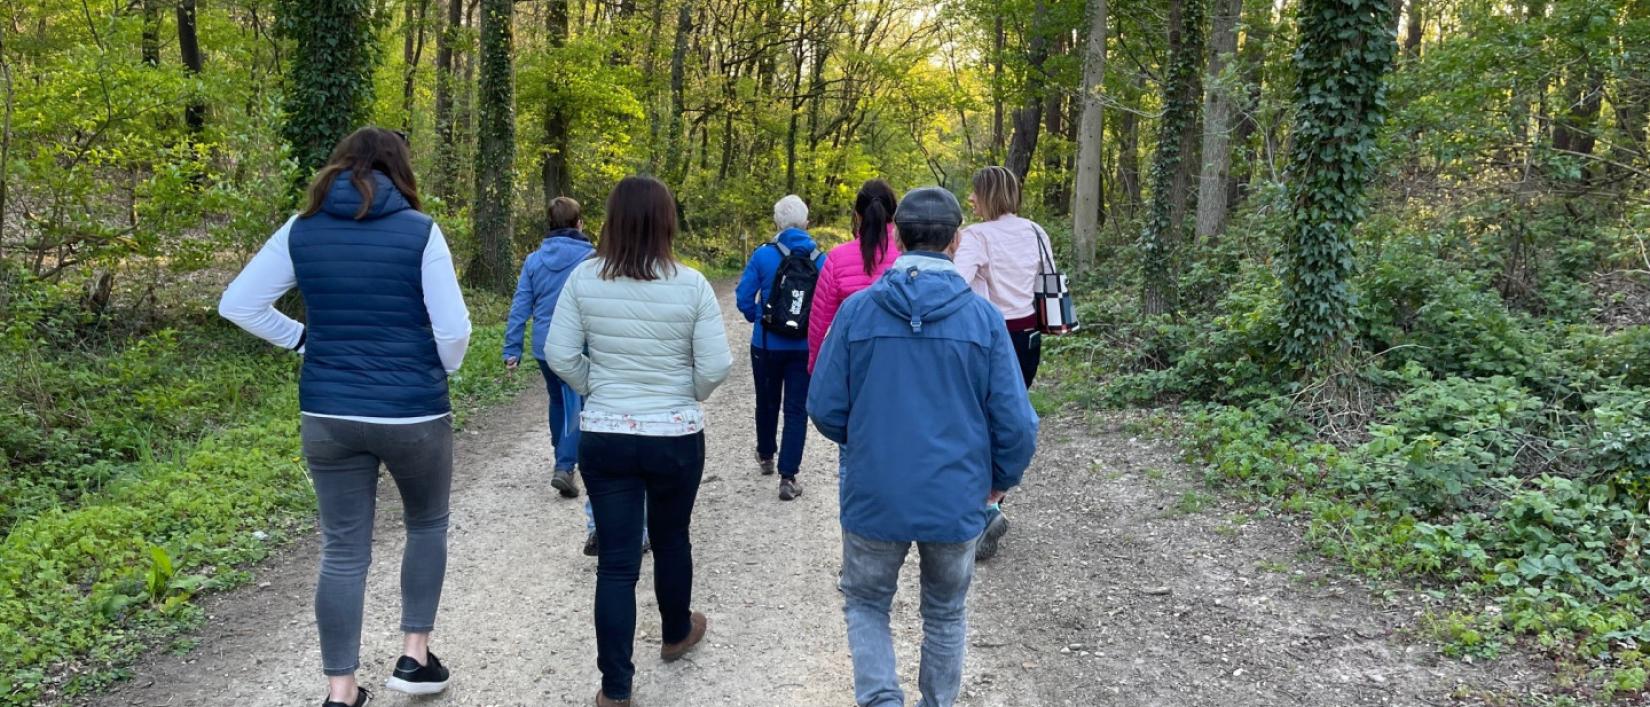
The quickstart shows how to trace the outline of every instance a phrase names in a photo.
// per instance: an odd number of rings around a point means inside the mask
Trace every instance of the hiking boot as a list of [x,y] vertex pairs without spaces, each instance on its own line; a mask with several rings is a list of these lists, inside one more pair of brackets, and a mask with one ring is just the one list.
[[386,683],[386,688],[411,695],[429,695],[444,691],[448,685],[449,672],[433,653],[427,653],[427,663],[421,665],[414,658],[404,655],[400,657],[392,675]]
[[580,492],[575,479],[573,470],[555,470],[550,484],[563,498],[575,498],[579,496]]
[[802,495],[802,487],[798,481],[793,477],[786,477],[781,480],[779,487],[779,498],[784,501],[790,501]]
[[774,459],[771,457],[764,459],[758,453],[757,458],[760,469],[760,473],[765,476],[769,476],[775,474],[775,466]]
[[690,632],[685,639],[677,643],[665,644],[661,646],[661,659],[666,662],[673,662],[682,658],[689,650],[702,641],[708,627],[708,618],[700,612],[693,612],[690,617],[691,625]]
[[598,537],[595,532],[590,532],[585,540],[582,551],[585,556],[591,557],[595,557],[599,555],[599,546]]
[[983,533],[976,550],[976,561],[983,561],[990,560],[998,552],[1001,538],[1005,535],[1009,528],[1009,523],[1002,511],[998,510],[993,512]]
[[346,703],[337,701],[327,700],[323,702],[322,707],[365,707],[371,699],[371,694],[365,687],[358,687],[358,695],[356,699],[353,703]]
[[597,707],[632,707],[632,699],[615,700],[607,697],[603,691],[598,690],[595,703]]

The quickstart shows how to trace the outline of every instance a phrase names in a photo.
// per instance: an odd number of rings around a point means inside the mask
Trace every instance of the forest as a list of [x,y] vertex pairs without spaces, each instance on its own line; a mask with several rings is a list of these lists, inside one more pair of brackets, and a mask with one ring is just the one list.
[[938,184],[965,196],[974,169],[1001,163],[1024,181],[1023,213],[1046,226],[1073,281],[1083,330],[1048,342],[1051,384],[1032,391],[1043,415],[1146,409],[1216,491],[1300,520],[1308,543],[1352,575],[1430,594],[1420,638],[1449,659],[1487,660],[1516,651],[1551,663],[1550,705],[1643,699],[1650,675],[1650,221],[1650,1],[1630,0],[2,0],[0,37],[0,704],[34,704],[99,690],[138,655],[204,620],[197,598],[248,582],[260,560],[310,527],[314,499],[296,452],[295,363],[217,319],[212,307],[226,280],[297,206],[302,186],[341,135],[369,123],[407,134],[427,209],[448,233],[478,333],[454,391],[467,415],[520,390],[493,358],[521,259],[543,236],[549,199],[574,196],[594,227],[611,186],[628,173],[656,174],[674,189],[685,231],[677,247],[690,264],[723,278],[772,233],[768,208],[785,193],[803,196],[822,242],[846,241],[854,191],[875,176],[901,189]]

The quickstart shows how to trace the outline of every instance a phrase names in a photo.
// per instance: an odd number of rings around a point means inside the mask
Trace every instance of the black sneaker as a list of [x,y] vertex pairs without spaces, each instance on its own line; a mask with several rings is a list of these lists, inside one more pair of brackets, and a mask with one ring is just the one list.
[[779,499],[786,501],[790,501],[802,495],[802,487],[798,481],[793,477],[786,477],[781,480],[779,488]]
[[405,655],[400,658],[392,675],[385,685],[389,689],[408,694],[419,695],[427,695],[439,693],[446,689],[449,677],[449,672],[433,653],[428,653],[426,664],[421,665],[414,659]]
[[642,543],[641,552],[645,554],[649,553],[652,547],[650,538],[644,536]]
[[998,552],[1001,538],[1005,535],[1009,528],[1009,523],[1006,517],[1000,510],[993,513],[983,533],[976,550],[976,561],[983,561],[990,560]]
[[556,470],[550,483],[553,488],[558,491],[561,496],[565,498],[575,498],[579,496],[580,491],[574,478],[572,470]]
[[775,474],[775,464],[773,458],[762,458],[760,454],[757,454],[757,460],[759,464],[761,475],[768,476]]
[[358,686],[358,695],[356,701],[352,703],[347,703],[329,700],[323,702],[322,707],[365,707],[371,699],[370,693],[366,688]]
[[588,534],[582,551],[585,556],[591,557],[595,557],[599,555],[599,544],[597,534],[593,532]]

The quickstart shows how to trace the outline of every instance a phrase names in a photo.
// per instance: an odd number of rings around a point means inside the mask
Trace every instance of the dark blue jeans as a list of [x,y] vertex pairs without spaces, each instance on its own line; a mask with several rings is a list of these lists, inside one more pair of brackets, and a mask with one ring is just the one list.
[[607,697],[617,700],[629,699],[635,670],[632,660],[636,617],[635,586],[639,578],[644,517],[653,546],[656,598],[661,616],[663,643],[684,641],[691,629],[693,566],[688,528],[704,468],[705,440],[703,433],[672,437],[586,432],[581,440],[580,461],[600,540],[594,610],[597,639],[597,663],[602,675],[602,690]]
[[582,410],[582,397],[567,384],[559,379],[544,360],[539,360],[538,364],[546,383],[549,402],[548,422],[554,449],[554,468],[558,471],[572,471],[577,464],[580,435],[579,415]]
[[[756,391],[756,420],[757,454],[763,459],[770,459],[778,452],[777,469],[782,477],[794,477],[799,470],[808,427],[806,408],[810,378],[807,368],[808,351],[774,350],[753,346],[750,351]],[[784,416],[783,438],[776,444],[781,410]]]

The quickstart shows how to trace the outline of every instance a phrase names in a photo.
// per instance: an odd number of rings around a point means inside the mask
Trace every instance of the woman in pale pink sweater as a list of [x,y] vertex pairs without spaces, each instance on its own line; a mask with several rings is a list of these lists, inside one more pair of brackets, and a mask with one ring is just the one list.
[[[1020,183],[1012,172],[1000,166],[988,166],[974,173],[968,202],[981,221],[962,230],[954,259],[957,270],[976,293],[988,299],[1003,314],[1026,386],[1030,388],[1040,363],[1041,343],[1035,306],[1034,289],[1038,274],[1045,265],[1052,268],[1052,248],[1046,233],[1038,224],[1017,215],[1021,200]],[[1009,525],[998,504],[992,504],[985,531],[977,544],[976,558],[986,561],[994,556]]]
[[808,325],[809,351],[808,370],[811,374],[828,330],[841,304],[851,295],[870,286],[890,267],[899,254],[894,238],[892,218],[898,202],[897,196],[886,181],[873,179],[866,182],[859,191],[854,204],[854,240],[830,250],[818,279]]
[[998,165],[980,169],[973,177],[969,203],[982,222],[963,228],[954,260],[958,271],[976,293],[986,298],[1002,312],[1012,339],[1026,387],[1032,384],[1039,366],[1041,341],[1037,328],[1034,293],[1036,279],[1045,262],[1052,267],[1052,248],[1046,233],[1037,223],[1016,215],[1022,198],[1019,182],[1011,171]]

